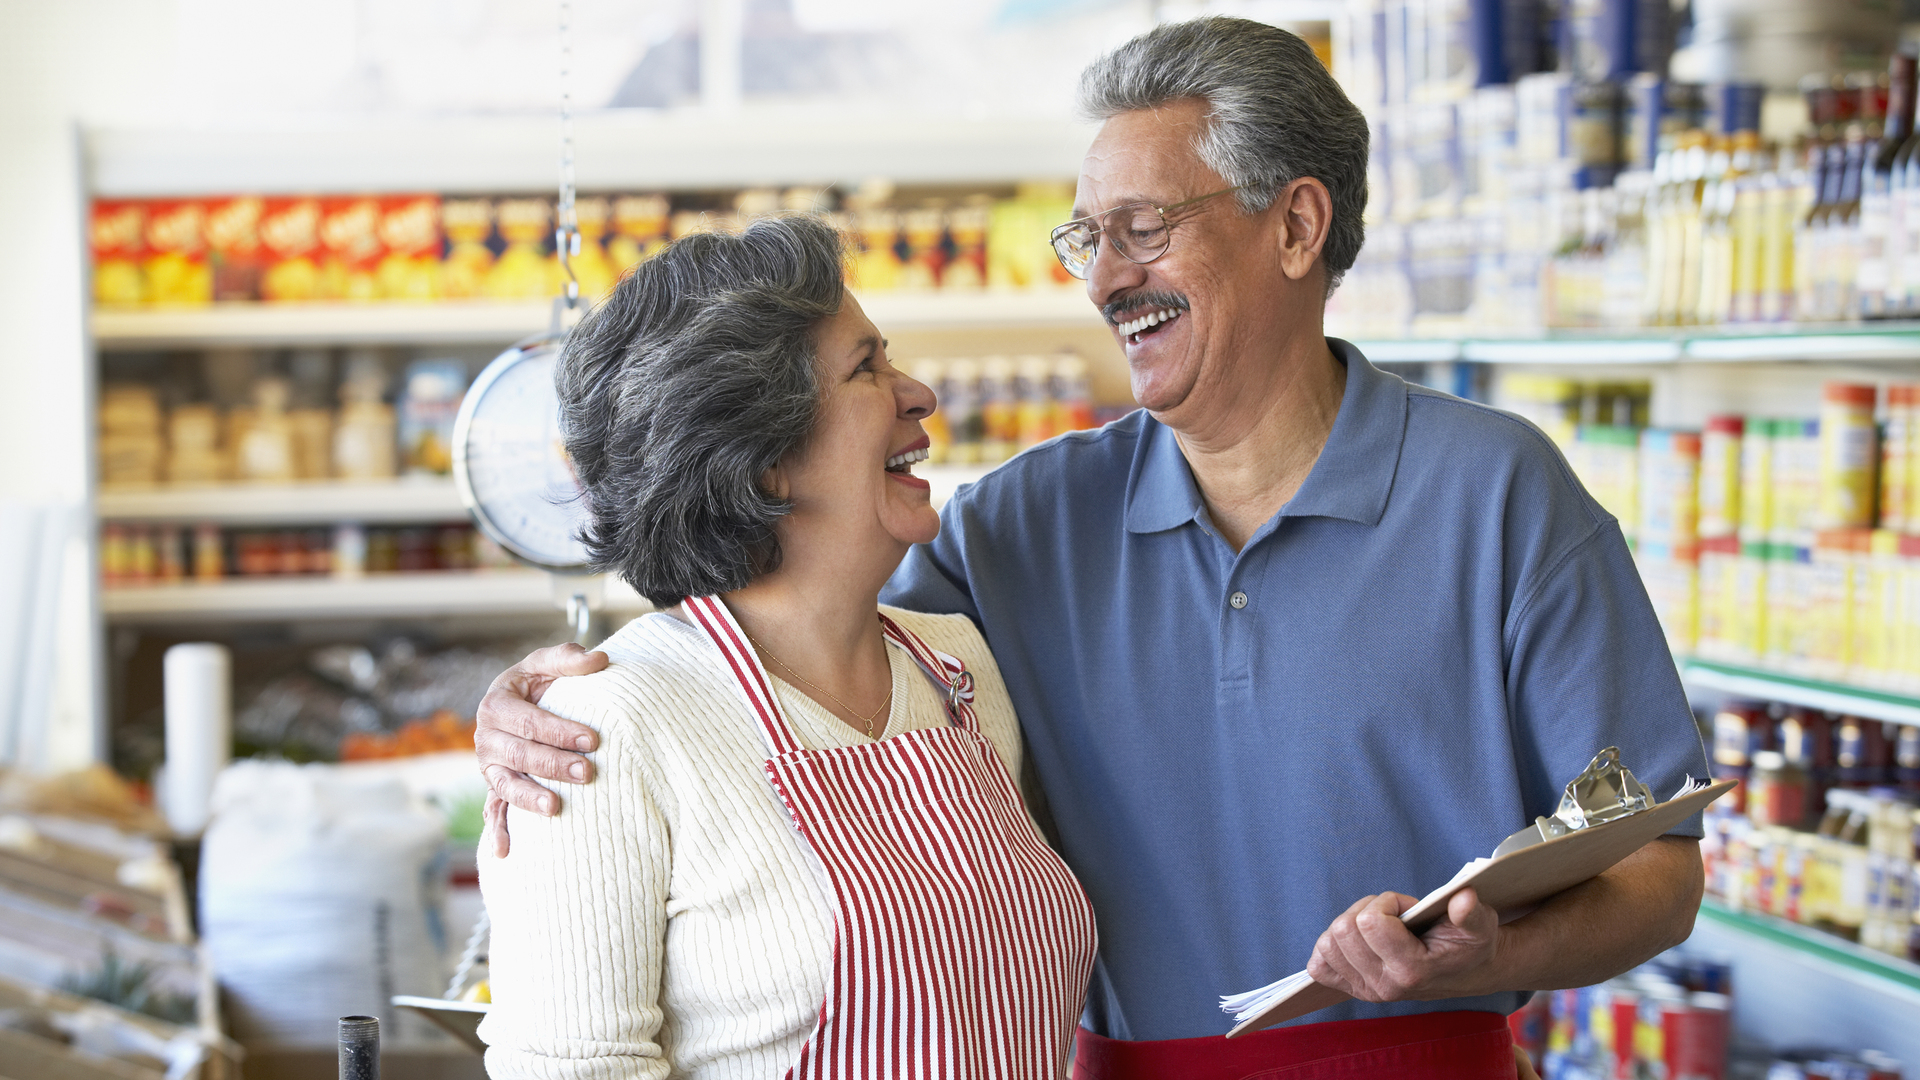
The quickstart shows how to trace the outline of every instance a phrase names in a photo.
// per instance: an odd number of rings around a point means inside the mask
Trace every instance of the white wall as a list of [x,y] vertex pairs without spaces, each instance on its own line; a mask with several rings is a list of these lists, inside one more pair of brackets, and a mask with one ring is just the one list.
[[83,251],[83,181],[74,128],[79,120],[148,121],[166,115],[172,96],[175,6],[165,0],[61,0],[55,3],[0,0],[0,334],[0,500],[67,508],[75,525],[60,565],[57,613],[49,632],[56,636],[52,669],[39,674],[53,682],[47,718],[23,717],[30,765],[61,769],[86,762],[102,749],[97,723],[101,710],[95,630],[91,544],[82,514],[94,474],[90,462],[91,367],[85,333],[86,272]]

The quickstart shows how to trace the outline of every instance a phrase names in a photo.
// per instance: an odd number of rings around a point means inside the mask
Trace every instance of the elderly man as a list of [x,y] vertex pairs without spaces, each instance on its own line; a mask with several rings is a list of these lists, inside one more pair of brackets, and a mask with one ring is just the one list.
[[[1083,107],[1105,123],[1083,161],[1074,219],[1054,232],[1054,246],[1124,345],[1139,413],[1025,452],[949,502],[939,539],[911,553],[882,599],[911,609],[969,614],[985,633],[1010,687],[1059,847],[1093,899],[1102,940],[1075,1071],[1094,1077],[1512,1076],[1516,1068],[1503,1018],[1535,991],[1602,981],[1687,937],[1702,888],[1697,821],[1505,926],[1468,891],[1451,903],[1447,921],[1417,938],[1396,918],[1421,893],[1555,803],[1560,787],[1609,744],[1663,796],[1707,768],[1683,693],[1621,533],[1538,430],[1508,415],[1401,382],[1322,330],[1324,302],[1361,247],[1368,135],[1364,119],[1298,37],[1254,22],[1211,17],[1157,28],[1094,63],[1082,78]],[[494,789],[518,806],[555,813],[556,796],[517,773],[585,780],[587,762],[552,746],[592,746],[592,734],[531,707],[550,678],[597,667],[595,655],[548,649],[503,676],[482,710],[482,758]],[[1296,1024],[1228,1043],[1216,996],[1264,984],[1302,966],[1355,999]]]

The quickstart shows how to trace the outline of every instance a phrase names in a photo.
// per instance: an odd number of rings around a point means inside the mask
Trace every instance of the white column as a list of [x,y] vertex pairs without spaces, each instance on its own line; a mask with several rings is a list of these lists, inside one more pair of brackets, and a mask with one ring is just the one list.
[[728,112],[739,108],[742,96],[742,72],[743,0],[700,0],[699,49],[699,83],[701,105],[710,112]]

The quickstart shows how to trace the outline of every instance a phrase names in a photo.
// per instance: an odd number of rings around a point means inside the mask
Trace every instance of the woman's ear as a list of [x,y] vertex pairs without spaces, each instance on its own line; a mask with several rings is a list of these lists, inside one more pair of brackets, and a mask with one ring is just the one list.
[[774,498],[784,501],[788,500],[790,489],[788,479],[783,465],[777,464],[763,473],[760,480],[761,489]]

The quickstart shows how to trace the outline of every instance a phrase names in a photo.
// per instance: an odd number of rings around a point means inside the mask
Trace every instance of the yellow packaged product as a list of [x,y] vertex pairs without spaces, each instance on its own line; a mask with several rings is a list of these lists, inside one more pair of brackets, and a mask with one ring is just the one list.
[[1818,526],[1822,528],[1868,528],[1874,524],[1877,487],[1878,433],[1874,418],[1877,389],[1873,385],[1831,382],[1824,385],[1819,431]]
[[1700,437],[1700,452],[1698,502],[1698,534],[1703,538],[1737,535],[1741,522],[1741,464],[1744,418],[1736,415],[1710,416]]
[[[608,235],[611,224],[611,212],[609,200],[599,197],[579,198],[575,203],[579,250],[570,256],[569,264],[578,283],[578,294],[585,302],[596,302],[610,292],[619,278],[619,271],[607,252]],[[565,275],[563,266],[560,281],[564,285]]]
[[1771,540],[1773,525],[1773,435],[1776,423],[1769,418],[1750,419],[1745,423],[1740,445],[1740,469],[1739,532],[1744,542],[1763,542]]
[[1738,635],[1739,627],[1738,591],[1739,579],[1739,542],[1734,536],[1704,538],[1700,543],[1698,586],[1698,640],[1695,652],[1704,657],[1736,662],[1751,658],[1740,656]]
[[447,251],[441,269],[441,290],[443,296],[453,299],[477,298],[485,294],[487,281],[496,259],[488,244],[494,229],[494,209],[492,201],[484,198],[448,198],[441,203],[441,218],[447,244]]
[[89,232],[94,271],[94,300],[102,306],[137,306],[146,300],[142,263],[145,253],[146,203],[135,201],[97,200],[92,205]]
[[198,200],[165,200],[148,203],[146,225],[146,251],[142,270],[146,303],[155,305],[198,306],[211,303],[213,296],[213,270],[208,260],[205,232],[205,204]]
[[489,298],[508,300],[545,298],[557,295],[559,271],[551,247],[553,206],[546,198],[511,198],[499,200],[495,207],[497,229],[504,247],[486,276],[484,291]]
[[1829,530],[1817,534],[1808,581],[1806,670],[1814,677],[1837,680],[1844,678],[1852,662],[1854,602],[1853,597],[1854,579],[1859,557],[1867,551],[1868,532],[1864,530]]
[[617,276],[622,276],[663,247],[667,243],[670,205],[665,195],[620,195],[612,203],[612,234],[606,244],[606,254]]
[[860,209],[853,214],[856,242],[856,250],[853,263],[853,281],[860,290],[878,292],[901,287],[904,271],[900,248],[900,220],[897,211],[882,207]]
[[1913,384],[1895,384],[1888,387],[1885,437],[1880,448],[1879,502],[1879,526],[1898,532],[1906,531],[1913,515],[1913,490],[1912,453],[1914,438],[1916,392],[1920,387]]
[[1865,534],[1865,543],[1856,550],[1852,600],[1850,660],[1848,678],[1852,681],[1878,686],[1891,684],[1895,657],[1894,639],[1898,629],[1900,596],[1898,535],[1889,530],[1879,529]]
[[443,238],[439,197],[432,195],[401,195],[379,199],[378,237],[383,251],[376,272],[377,293],[383,299],[416,302],[436,300],[441,294],[441,253]]

